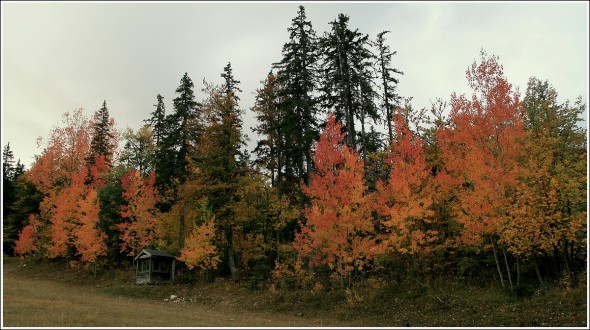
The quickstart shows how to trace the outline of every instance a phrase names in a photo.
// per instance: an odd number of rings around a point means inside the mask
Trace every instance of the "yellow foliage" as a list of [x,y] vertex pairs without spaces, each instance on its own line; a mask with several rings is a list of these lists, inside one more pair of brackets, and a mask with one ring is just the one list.
[[207,222],[200,226],[196,226],[192,231],[184,246],[178,259],[186,264],[189,269],[192,269],[196,267],[203,269],[215,269],[220,261],[217,249],[212,243],[215,235],[215,226],[214,217]]

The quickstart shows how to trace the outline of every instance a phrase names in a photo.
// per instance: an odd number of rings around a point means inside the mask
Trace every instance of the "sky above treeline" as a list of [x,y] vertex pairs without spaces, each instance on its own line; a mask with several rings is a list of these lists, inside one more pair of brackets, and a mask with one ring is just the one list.
[[[588,2],[501,2],[327,2],[323,3],[301,2],[223,2],[213,3],[191,2],[93,2],[27,2],[23,3],[2,1],[2,145],[10,144],[15,156],[28,168],[42,151],[37,145],[37,137],[47,138],[52,127],[60,123],[62,114],[82,107],[90,118],[105,100],[118,129],[138,129],[154,109],[157,94],[163,95],[167,113],[173,112],[172,101],[185,71],[194,82],[197,101],[203,100],[203,81],[221,85],[223,68],[229,61],[242,90],[240,107],[245,110],[243,132],[250,137],[249,150],[253,150],[257,139],[250,128],[257,124],[250,109],[254,104],[255,94],[274,63],[280,61],[282,47],[289,39],[288,29],[301,4],[306,8],[307,17],[319,37],[329,30],[329,23],[342,13],[350,17],[349,27],[369,36],[373,41],[382,30],[392,31],[386,37],[391,50],[397,52],[392,61],[392,66],[404,72],[397,89],[401,97],[412,97],[413,109],[428,108],[438,98],[448,101],[452,92],[471,95],[464,72],[479,55],[481,48],[498,57],[508,80],[524,96],[528,80],[532,76],[549,81],[559,94],[558,100],[574,102],[579,95],[588,104]],[[588,123],[586,110],[583,124]]]

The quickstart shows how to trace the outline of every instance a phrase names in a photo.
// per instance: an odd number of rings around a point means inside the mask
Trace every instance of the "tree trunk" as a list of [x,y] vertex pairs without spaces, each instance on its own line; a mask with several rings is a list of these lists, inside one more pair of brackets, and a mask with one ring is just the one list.
[[307,151],[305,156],[306,160],[306,166],[305,181],[308,186],[310,185],[312,181],[311,177],[312,167],[312,161],[310,152],[312,151],[308,150]]
[[505,265],[507,270],[508,278],[510,286],[511,292],[514,292],[514,288],[513,283],[511,278],[511,274],[508,261],[507,258],[507,256],[505,248],[503,246],[502,250],[504,257]]
[[237,271],[235,264],[234,252],[233,247],[233,229],[230,227],[226,227],[225,231],[224,229],[227,247],[228,260],[228,264],[230,268],[231,274],[231,279],[233,280],[237,280],[238,276]]
[[362,146],[361,147],[363,151],[362,155],[363,163],[363,169],[366,174],[367,170],[367,147],[365,127],[365,119],[364,104],[364,100],[361,105],[361,142]]
[[569,265],[569,261],[568,259],[570,258],[568,254],[568,243],[566,239],[564,242],[564,258],[566,269],[569,275],[570,274],[571,274],[570,266]]
[[501,265],[499,261],[497,249],[497,245],[495,241],[492,241],[493,252],[497,268],[498,273],[500,278],[500,282],[503,289],[505,288],[505,285],[501,268],[500,264]]
[[179,218],[179,250],[183,250],[182,249],[184,246],[184,233],[185,227],[184,214],[184,210],[181,210]]
[[520,286],[520,258],[518,257],[516,257],[516,285],[517,287]]
[[544,282],[540,273],[538,265],[536,256],[533,257],[533,258],[535,270],[537,276],[541,286],[544,287]]
[[386,71],[383,45],[379,43],[379,61],[381,69],[381,77],[383,81],[383,97],[385,109],[387,126],[388,130],[388,137],[389,139],[387,145],[393,140],[392,123],[392,108],[389,102],[389,88],[386,77]]

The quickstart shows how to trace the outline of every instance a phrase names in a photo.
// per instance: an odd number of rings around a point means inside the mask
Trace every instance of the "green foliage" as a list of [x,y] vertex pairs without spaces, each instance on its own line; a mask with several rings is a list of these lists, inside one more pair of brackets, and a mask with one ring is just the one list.
[[396,87],[399,81],[394,75],[395,74],[403,75],[403,72],[395,68],[391,68],[391,57],[397,53],[397,51],[391,52],[388,45],[385,44],[385,35],[391,31],[383,31],[378,33],[375,43],[378,53],[377,57],[378,65],[378,69],[377,69],[382,87],[382,103],[383,113],[387,124],[389,141],[393,140],[393,132],[391,124],[394,107],[399,107],[400,97],[396,92]]
[[18,234],[26,224],[29,213],[39,213],[38,206],[42,198],[34,185],[27,181],[23,175],[25,166],[20,163],[20,158],[15,165],[13,152],[10,148],[10,142],[3,147],[2,160],[3,177],[2,180],[2,205],[3,233],[3,251],[11,256],[14,252],[14,243],[18,238]]
[[99,228],[106,234],[107,256],[107,260],[113,263],[118,264],[125,260],[125,256],[120,253],[119,231],[117,225],[123,222],[120,214],[121,206],[124,202],[123,191],[120,178],[123,176],[123,172],[116,167],[109,175],[108,183],[98,191],[98,196],[100,208],[99,218],[100,216]]
[[346,142],[349,147],[357,150],[357,131],[354,120],[359,119],[363,126],[367,117],[374,121],[379,118],[374,103],[375,93],[372,82],[373,75],[371,66],[374,59],[373,53],[369,50],[370,42],[368,35],[361,34],[357,29],[353,31],[349,28],[349,16],[339,13],[337,20],[330,22],[331,31],[324,34],[320,41],[323,57],[322,75],[323,79],[322,98],[322,105],[329,111],[335,112],[337,120],[343,122],[343,131],[347,133]]
[[101,108],[95,112],[92,124],[92,135],[90,147],[90,154],[87,160],[89,165],[94,165],[98,157],[103,156],[108,165],[113,165],[113,154],[118,143],[118,134],[115,130],[114,126],[115,124],[114,119],[110,117],[108,109],[106,105],[106,99]]
[[186,72],[181,79],[180,84],[176,90],[177,97],[173,99],[173,105],[174,111],[166,116],[163,125],[161,121],[164,111],[160,98],[156,111],[153,115],[158,130],[157,135],[161,135],[161,143],[156,164],[158,186],[162,191],[164,187],[170,187],[176,178],[182,184],[190,172],[188,163],[190,156],[195,152],[194,147],[201,131],[200,118],[200,109],[201,105],[195,100],[194,89],[194,85],[192,80]]
[[281,166],[277,170],[286,174],[282,177],[286,182],[280,182],[285,191],[295,195],[300,193],[298,185],[302,179],[308,182],[312,166],[310,152],[313,141],[318,138],[318,126],[317,117],[319,113],[317,97],[315,96],[319,79],[317,73],[319,57],[318,39],[311,23],[307,18],[304,6],[299,6],[296,17],[292,19],[292,25],[288,28],[289,34],[289,41],[283,45],[281,61],[272,65],[277,70],[276,83],[279,87],[278,92],[277,103],[279,114],[280,137],[284,143],[280,145],[279,151]]

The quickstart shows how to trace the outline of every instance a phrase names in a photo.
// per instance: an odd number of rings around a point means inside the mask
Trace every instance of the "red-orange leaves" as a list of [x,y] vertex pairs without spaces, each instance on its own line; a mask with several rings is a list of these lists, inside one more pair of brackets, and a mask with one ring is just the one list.
[[343,136],[341,132],[341,124],[336,122],[334,115],[330,115],[327,125],[317,144],[313,159],[316,166],[316,172],[312,174],[310,186],[302,186],[302,190],[311,200],[311,206],[305,210],[306,223],[301,225],[301,232],[296,235],[294,246],[300,253],[309,257],[312,265],[325,264],[342,276],[348,275],[354,268],[361,269],[373,256],[373,249],[375,245],[373,234],[373,226],[368,198],[365,194],[364,175],[363,163],[355,151],[342,144]]
[[19,235],[18,239],[15,243],[15,253],[22,256],[33,253],[37,252],[39,249],[39,241],[38,234],[39,236],[39,231],[42,227],[38,217],[36,214],[31,214],[29,217],[29,221],[28,225],[23,228]]
[[75,249],[76,254],[80,255],[82,263],[90,263],[95,262],[98,257],[106,254],[106,246],[105,242],[106,236],[98,227],[100,209],[96,190],[85,184],[86,172],[72,174],[71,185],[63,189],[57,196],[51,220],[51,244],[48,249],[48,255],[50,258],[61,257],[67,257],[72,249]]
[[502,66],[498,64],[497,57],[489,56],[482,51],[481,64],[474,63],[467,72],[468,81],[474,92],[471,100],[452,94],[451,127],[440,130],[437,134],[446,170],[437,179],[446,182],[440,185],[455,189],[461,209],[457,211],[460,222],[464,224],[463,238],[465,244],[476,244],[482,242],[483,237],[498,233],[504,221],[508,221],[507,212],[517,180],[517,169],[520,155],[523,151],[522,144],[525,134],[522,115],[518,95],[504,77]]
[[94,263],[98,257],[106,255],[106,245],[105,241],[107,236],[98,228],[99,216],[100,209],[96,190],[91,189],[77,202],[78,212],[78,226],[73,230],[74,242],[77,252],[81,257],[81,261],[85,263]]
[[429,216],[433,213],[428,209],[432,203],[432,196],[428,184],[430,173],[426,166],[425,156],[421,139],[410,131],[403,117],[395,114],[393,120],[395,131],[395,139],[390,146],[386,161],[389,165],[390,170],[387,182],[379,181],[377,187],[375,210],[384,218],[383,224],[388,233],[383,237],[383,248],[404,253],[414,253],[421,249],[429,249],[429,243],[433,241],[436,232],[428,229]]
[[121,252],[126,252],[130,256],[134,256],[142,249],[154,244],[156,240],[160,237],[160,228],[159,211],[156,207],[159,197],[157,190],[154,186],[155,178],[153,171],[147,179],[143,177],[139,171],[135,170],[130,170],[121,180],[123,188],[123,197],[127,201],[127,205],[121,205],[121,217],[127,221],[117,225],[120,231],[121,247]]
[[27,179],[31,181],[44,195],[53,196],[62,188],[70,183],[71,175],[82,171],[85,166],[85,158],[89,151],[90,145],[90,130],[91,124],[88,118],[83,115],[83,109],[78,109],[71,114],[66,112],[63,116],[63,127],[56,126],[51,131],[48,143],[40,156],[37,156],[35,162],[27,173]]
[[69,249],[74,243],[75,239],[74,234],[74,230],[78,225],[78,217],[79,213],[78,206],[78,202],[84,197],[86,188],[84,184],[85,178],[85,172],[80,173],[75,173],[71,178],[71,185],[63,189],[56,197],[50,221],[50,233],[51,243],[48,249],[48,256],[52,258],[68,256]]

